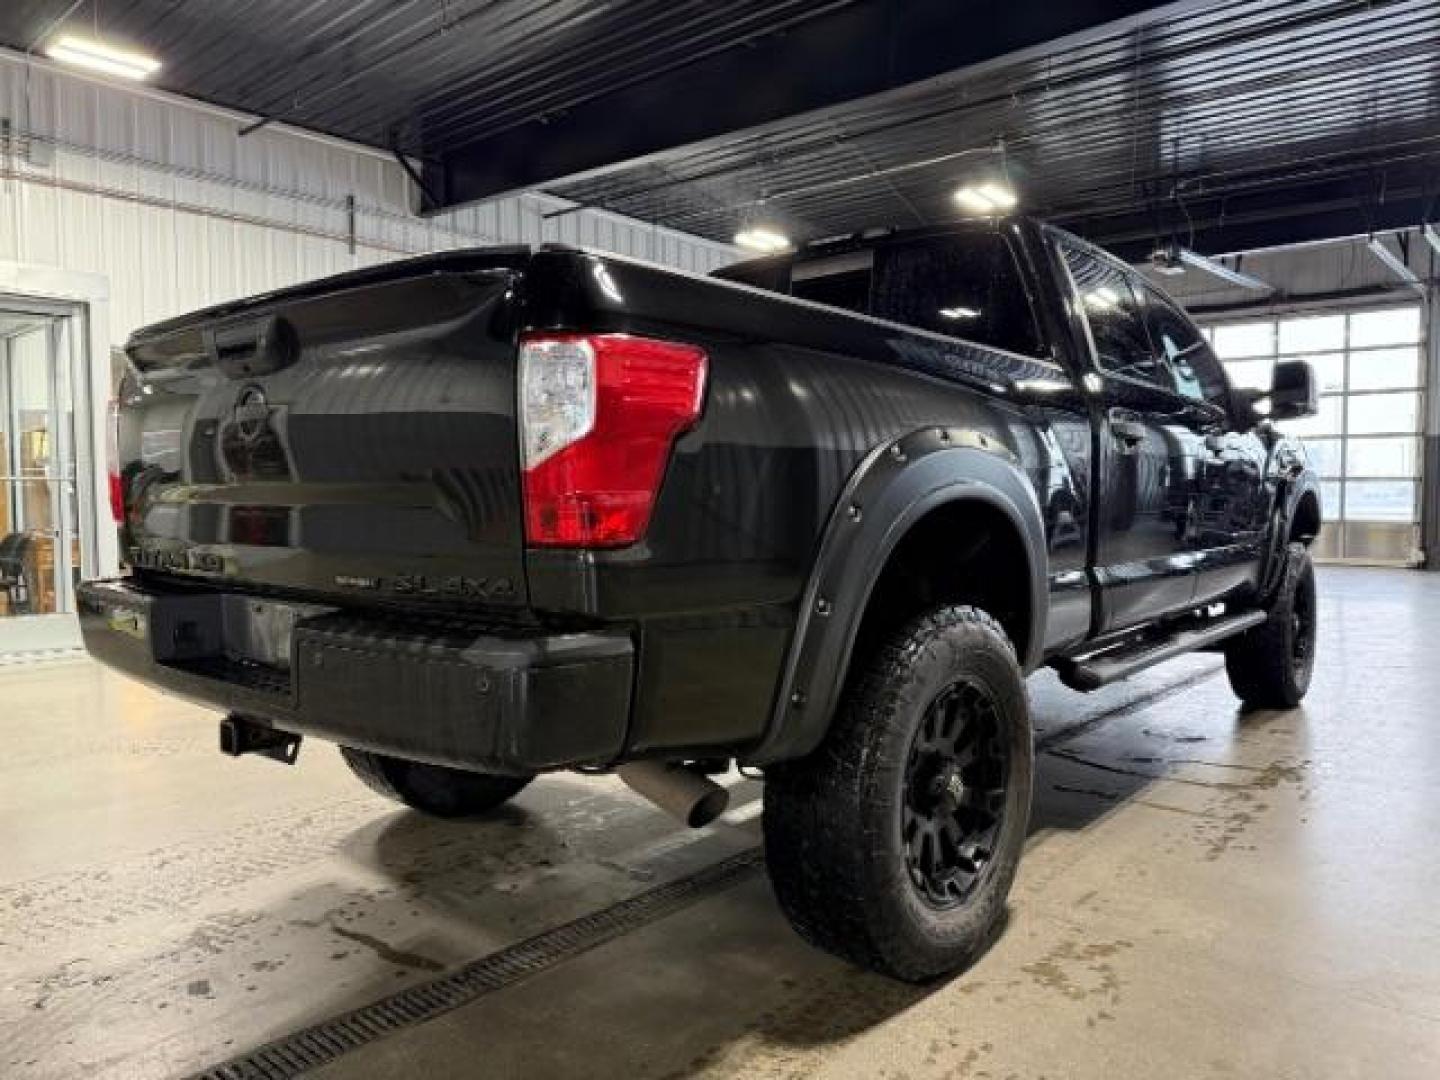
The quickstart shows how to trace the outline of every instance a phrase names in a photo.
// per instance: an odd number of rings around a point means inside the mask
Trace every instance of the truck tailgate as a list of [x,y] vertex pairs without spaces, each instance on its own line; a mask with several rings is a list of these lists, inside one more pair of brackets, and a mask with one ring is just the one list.
[[192,316],[138,332],[127,348],[133,368],[122,385],[117,427],[118,463],[125,514],[121,543],[127,561],[144,570],[320,598],[442,603],[448,606],[516,606],[525,604],[520,484],[515,411],[516,286],[527,256],[521,249],[500,249],[363,271]]

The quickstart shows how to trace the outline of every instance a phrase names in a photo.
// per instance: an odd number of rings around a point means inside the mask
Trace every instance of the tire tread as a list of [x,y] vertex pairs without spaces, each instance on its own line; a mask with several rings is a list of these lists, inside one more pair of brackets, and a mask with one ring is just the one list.
[[[929,978],[941,970],[921,957],[903,957],[902,936],[885,916],[886,905],[869,895],[873,886],[856,851],[872,847],[889,823],[865,804],[869,774],[885,766],[885,733],[907,722],[903,677],[930,649],[947,648],[957,655],[970,648],[1001,648],[1020,679],[1014,649],[998,622],[985,611],[965,605],[938,609],[914,621],[864,660],[863,672],[847,692],[825,741],[809,757],[768,769],[763,820],[769,873],[778,899],[797,932],[809,942],[864,967],[911,980]],[[964,957],[951,957],[945,968],[964,966],[988,945],[988,936],[974,941]]]

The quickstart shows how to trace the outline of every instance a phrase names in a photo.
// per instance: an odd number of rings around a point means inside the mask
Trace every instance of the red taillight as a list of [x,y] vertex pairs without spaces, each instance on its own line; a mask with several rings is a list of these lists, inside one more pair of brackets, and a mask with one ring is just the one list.
[[119,453],[119,401],[111,400],[108,411],[107,441],[108,482],[110,506],[114,521],[118,524],[123,524],[125,519],[124,488],[120,474]]
[[530,545],[592,548],[624,546],[638,541],[645,533],[674,440],[699,419],[708,364],[704,351],[695,346],[624,335],[532,334],[522,339],[520,351],[520,403],[526,538]]

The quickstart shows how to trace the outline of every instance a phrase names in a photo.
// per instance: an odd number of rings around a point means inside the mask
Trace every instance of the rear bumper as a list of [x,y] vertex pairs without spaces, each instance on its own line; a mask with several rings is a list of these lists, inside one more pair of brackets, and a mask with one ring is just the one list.
[[144,682],[209,706],[268,722],[277,728],[415,760],[501,772],[525,773],[614,760],[623,748],[630,709],[634,646],[624,631],[553,634],[463,623],[407,620],[384,615],[362,615],[216,593],[158,591],[126,581],[89,582],[80,588],[81,627],[88,651],[102,662]]

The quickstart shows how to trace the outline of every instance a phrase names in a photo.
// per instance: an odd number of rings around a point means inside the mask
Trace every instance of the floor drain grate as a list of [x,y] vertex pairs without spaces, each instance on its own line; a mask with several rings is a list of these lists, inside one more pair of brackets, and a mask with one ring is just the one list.
[[309,1027],[194,1075],[194,1080],[284,1080],[319,1067],[365,1045],[469,1003],[485,995],[518,982],[666,916],[710,894],[740,882],[762,864],[761,852],[754,848],[678,880],[657,887],[486,956],[454,972],[401,991],[381,1000]]

